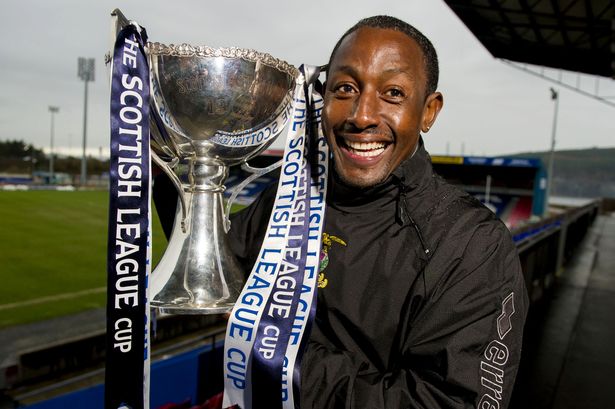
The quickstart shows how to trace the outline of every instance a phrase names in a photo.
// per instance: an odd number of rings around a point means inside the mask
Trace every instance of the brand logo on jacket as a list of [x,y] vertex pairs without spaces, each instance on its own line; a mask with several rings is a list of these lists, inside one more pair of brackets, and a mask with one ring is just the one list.
[[324,271],[328,265],[329,261],[329,251],[334,243],[337,243],[343,246],[347,246],[346,242],[342,239],[336,236],[331,235],[323,232],[322,237],[322,247],[320,255],[319,273],[318,280],[318,288],[324,288],[328,285],[328,280],[325,276]]
[[478,404],[478,409],[499,409],[503,396],[506,378],[504,370],[509,358],[509,351],[507,346],[504,342],[504,338],[512,329],[512,322],[511,318],[515,311],[514,302],[514,292],[508,295],[502,302],[502,307],[501,312],[497,319],[497,330],[499,339],[495,339],[490,342],[485,349],[480,364],[481,385],[486,389]]
[[502,341],[504,338],[512,328],[511,316],[514,314],[515,310],[513,297],[514,293],[511,293],[502,303],[502,312],[497,320],[497,327],[499,336]]

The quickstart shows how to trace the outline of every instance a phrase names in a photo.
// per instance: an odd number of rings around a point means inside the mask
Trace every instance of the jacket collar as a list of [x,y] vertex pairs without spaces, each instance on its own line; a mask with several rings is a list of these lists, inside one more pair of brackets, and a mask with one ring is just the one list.
[[385,182],[366,188],[359,188],[347,185],[338,176],[333,166],[331,166],[332,170],[330,176],[327,197],[328,204],[339,210],[355,213],[363,213],[381,209],[398,199],[398,188],[389,177]]
[[420,137],[414,154],[403,161],[392,173],[393,182],[397,184],[402,189],[407,193],[412,192],[416,190],[421,191],[427,187],[432,177],[433,172],[430,155],[426,151],[422,137]]

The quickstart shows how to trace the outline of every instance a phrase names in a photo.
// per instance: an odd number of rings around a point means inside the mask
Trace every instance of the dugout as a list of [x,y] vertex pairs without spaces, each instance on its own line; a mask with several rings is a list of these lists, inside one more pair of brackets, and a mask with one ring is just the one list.
[[530,221],[541,217],[545,213],[546,199],[546,174],[541,160],[533,158],[459,156],[431,156],[435,172],[451,183],[456,185],[471,194],[492,210],[511,229],[522,225]]

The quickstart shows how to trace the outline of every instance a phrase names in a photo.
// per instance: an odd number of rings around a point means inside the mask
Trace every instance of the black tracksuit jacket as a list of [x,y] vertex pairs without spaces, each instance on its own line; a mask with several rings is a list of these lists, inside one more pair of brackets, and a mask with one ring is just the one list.
[[[332,177],[328,191],[316,316],[301,368],[301,408],[507,408],[520,358],[523,328],[528,306],[527,294],[515,246],[505,225],[475,199],[449,184],[433,173],[430,158],[421,142],[416,153],[400,165],[384,183],[366,190],[351,189]],[[265,191],[253,205],[233,217],[229,238],[231,246],[248,273],[257,256],[275,197],[275,187]]]

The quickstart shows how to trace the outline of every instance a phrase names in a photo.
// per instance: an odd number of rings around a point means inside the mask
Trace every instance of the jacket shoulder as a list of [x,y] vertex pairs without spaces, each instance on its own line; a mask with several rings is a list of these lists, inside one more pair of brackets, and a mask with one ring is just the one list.
[[431,252],[435,252],[446,237],[452,233],[459,235],[456,239],[469,239],[474,228],[479,225],[489,225],[493,228],[507,232],[506,226],[498,219],[496,215],[478,200],[466,192],[448,183],[438,176],[434,174],[433,187],[428,205],[424,207],[424,216],[420,218],[423,222],[421,227],[429,244]]
[[[450,272],[460,270],[452,267],[456,265],[463,265],[461,272],[474,269],[489,258],[489,263],[504,264],[518,263],[518,255],[509,230],[499,218],[479,201],[470,195],[443,181],[438,181],[434,191],[438,199],[425,219],[424,232],[430,247],[430,258],[427,269],[431,277],[426,277],[426,281],[439,281],[446,270]],[[500,274],[511,274],[509,271],[493,267],[490,271],[490,277],[483,277],[487,280],[498,279],[507,279]]]

